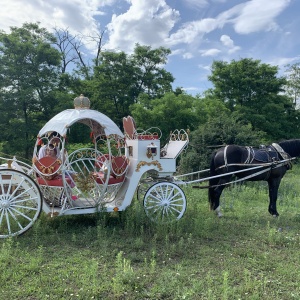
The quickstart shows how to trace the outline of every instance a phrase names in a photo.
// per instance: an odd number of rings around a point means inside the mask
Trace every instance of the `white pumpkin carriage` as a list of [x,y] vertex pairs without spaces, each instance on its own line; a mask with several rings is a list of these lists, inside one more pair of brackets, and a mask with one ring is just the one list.
[[[102,212],[124,211],[131,203],[137,190],[139,198],[143,197],[143,203],[146,214],[154,221],[171,221],[180,219],[184,214],[186,207],[186,198],[180,187],[174,183],[173,175],[176,171],[176,160],[178,156],[188,145],[188,134],[183,130],[175,130],[170,136],[169,142],[161,149],[159,129],[155,128],[144,131],[137,131],[133,118],[129,116],[123,119],[124,134],[114,122],[104,114],[89,108],[89,99],[81,95],[74,100],[75,108],[62,111],[47,122],[38,134],[33,155],[32,166],[19,161],[0,157],[3,164],[0,170],[0,237],[6,237],[20,235],[32,227],[42,211],[52,216],[56,216]],[[88,126],[93,134],[94,142],[92,147],[78,149],[69,154],[66,150],[66,141],[70,130],[74,129],[73,125],[79,123]],[[48,147],[52,142],[57,152],[55,157],[41,155],[41,147]]]

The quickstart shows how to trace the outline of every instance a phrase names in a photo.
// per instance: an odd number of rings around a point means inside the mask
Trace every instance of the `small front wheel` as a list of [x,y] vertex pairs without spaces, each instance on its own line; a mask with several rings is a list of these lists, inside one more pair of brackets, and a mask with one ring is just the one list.
[[146,193],[144,197],[144,208],[147,215],[152,221],[159,222],[171,222],[180,219],[183,215],[186,209],[186,198],[184,192],[175,184],[168,182],[160,182],[151,186]]
[[33,224],[40,215],[42,208],[42,196],[39,187],[32,178],[24,173],[14,170],[8,169],[0,170],[0,238],[5,238],[19,235],[27,231]]

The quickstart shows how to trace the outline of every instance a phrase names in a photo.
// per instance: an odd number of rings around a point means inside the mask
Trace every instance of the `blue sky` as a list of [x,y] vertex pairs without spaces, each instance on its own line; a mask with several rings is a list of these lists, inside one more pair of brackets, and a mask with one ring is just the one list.
[[[206,77],[210,74],[211,63],[215,60],[230,61],[234,59],[249,58],[258,59],[265,63],[279,66],[282,76],[287,64],[292,64],[300,61],[300,41],[299,36],[300,20],[298,16],[300,9],[300,0],[146,0],[25,0],[0,0],[1,7],[0,14],[0,28],[8,33],[10,25],[20,27],[25,22],[39,22],[51,32],[54,27],[67,29],[74,35],[82,34],[86,37],[95,35],[101,30],[105,30],[103,49],[131,53],[136,43],[143,45],[149,45],[155,48],[161,46],[170,48],[172,52],[165,67],[175,77],[174,88],[181,87],[191,94],[201,93],[212,86]],[[87,44],[86,55],[92,57],[96,46],[89,40],[82,40]]]

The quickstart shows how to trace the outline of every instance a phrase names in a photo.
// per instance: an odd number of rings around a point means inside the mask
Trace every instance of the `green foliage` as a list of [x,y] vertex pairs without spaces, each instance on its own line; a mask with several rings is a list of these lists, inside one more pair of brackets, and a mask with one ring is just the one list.
[[233,144],[253,146],[257,146],[262,143],[264,143],[264,133],[257,131],[253,131],[251,124],[244,123],[234,118],[229,118],[226,114],[222,114],[217,117],[211,119],[206,123],[200,126],[190,134],[190,145],[186,153],[182,158],[180,164],[180,173],[186,173],[206,169],[209,165],[211,154],[217,148],[227,144]]
[[60,53],[51,46],[55,38],[43,28],[40,28],[38,24],[25,23],[21,28],[11,27],[11,33],[0,32],[0,72],[1,76],[0,93],[0,109],[3,113],[0,122],[0,129],[2,133],[2,139],[7,142],[4,146],[4,151],[15,152],[23,152],[23,156],[28,157],[32,149],[32,141],[37,134],[36,130],[40,124],[41,118],[49,115],[48,111],[53,109],[56,100],[55,100],[51,91],[57,84],[58,67],[60,62]]
[[289,96],[293,99],[293,103],[296,108],[297,104],[297,100],[299,99],[300,93],[300,64],[298,61],[297,63],[290,65],[290,64],[285,67],[287,67],[286,71],[287,75],[286,76],[287,81],[286,86],[286,91]]
[[221,114],[227,115],[229,119],[231,113],[230,111],[226,106],[224,102],[212,95],[210,91],[208,90],[209,91],[205,92],[203,97],[198,96],[196,97],[197,101],[195,101],[195,106],[196,112],[195,112],[198,117],[199,121],[198,125],[203,124],[204,124],[209,120],[214,118],[218,118]]
[[234,111],[235,105],[246,106],[255,108],[267,101],[270,95],[278,95],[278,93],[282,91],[283,86],[286,82],[285,78],[281,77],[281,78],[276,77],[278,71],[278,67],[262,63],[260,60],[256,60],[245,58],[237,61],[233,60],[230,63],[222,61],[214,61],[212,65],[212,73],[209,78],[215,86],[213,93],[224,102],[227,104],[231,111]]
[[[283,139],[298,138],[300,134],[299,111],[296,106],[299,93],[299,63],[287,66],[287,77],[278,77],[278,67],[263,63],[259,60],[246,58],[229,62],[213,61],[210,79],[214,87],[195,97],[189,95],[179,88],[172,92],[173,75],[164,69],[171,50],[163,47],[153,49],[149,46],[136,45],[134,52],[130,55],[124,52],[110,51],[101,51],[101,44],[98,50],[97,57],[92,66],[84,63],[80,54],[76,48],[77,43],[64,44],[66,40],[74,38],[65,32],[55,37],[37,23],[25,23],[21,28],[11,27],[10,33],[0,32],[0,108],[1,112],[0,127],[1,134],[0,139],[2,151],[30,159],[37,132],[48,120],[61,111],[73,107],[73,99],[82,93],[91,99],[91,108],[100,111],[112,119],[122,128],[122,117],[133,114],[139,128],[159,127],[163,134],[163,143],[168,137],[169,133],[175,129],[188,129],[193,132],[200,126],[209,129],[214,118],[217,124],[221,114],[223,123],[230,122],[251,126],[248,131],[254,130],[264,133],[264,138],[274,142]],[[245,134],[242,128],[235,132],[222,125],[222,138],[208,134],[201,133],[203,143],[208,145],[221,143],[225,140],[235,140],[241,143],[249,141],[240,137]],[[79,128],[70,132],[69,143],[89,143],[88,130]],[[196,157],[201,157],[206,165],[207,151],[201,150],[199,154],[196,150],[188,154],[190,162]],[[66,73],[66,66],[72,62],[75,67],[70,74]],[[196,168],[196,164],[190,163],[192,169]]]
[[87,91],[92,103],[93,108],[102,112],[112,118],[116,123],[121,125],[121,118],[130,114],[129,106],[137,102],[139,95],[145,93],[151,98],[160,97],[166,92],[171,91],[171,84],[174,80],[173,76],[162,67],[166,62],[167,56],[171,51],[162,47],[154,50],[147,46],[141,46],[137,44],[133,54],[129,55],[123,52],[112,52],[106,51],[101,53],[100,65],[94,68],[94,75],[92,80],[82,82],[83,89]]
[[148,96],[144,95],[140,96],[140,102],[131,106],[131,112],[136,122],[138,127],[144,126],[143,130],[154,126],[159,128],[162,132],[164,139],[168,138],[170,132],[176,129],[194,130],[198,125],[200,120],[199,115],[195,108],[197,100],[193,97],[184,93],[177,95],[173,93],[166,93],[163,97],[150,100]]
[[260,61],[247,58],[238,61],[232,60],[230,63],[221,61],[214,61],[212,65],[212,73],[209,77],[215,88],[210,90],[211,94],[225,103],[228,108],[239,115],[241,120],[251,123],[254,129],[266,132],[269,137],[273,139],[298,137],[300,133],[298,123],[299,113],[295,111],[295,106],[290,98],[282,94],[286,81],[284,77],[277,77],[278,67],[262,63]]

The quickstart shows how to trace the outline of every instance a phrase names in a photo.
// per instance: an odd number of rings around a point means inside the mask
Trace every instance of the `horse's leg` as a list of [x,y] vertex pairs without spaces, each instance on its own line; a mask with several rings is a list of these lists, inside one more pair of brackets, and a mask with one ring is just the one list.
[[209,195],[210,193],[210,208],[215,212],[218,217],[222,217],[222,215],[220,207],[220,198],[223,191],[226,186],[225,184],[228,182],[231,177],[226,176],[226,177],[221,178],[218,183],[217,187],[213,188],[214,187],[210,188]]
[[278,177],[276,178],[275,178],[268,180],[269,194],[269,200],[270,200],[268,209],[269,213],[275,217],[279,216],[279,214],[277,211],[276,203],[277,201],[278,191],[279,187],[282,177]]

